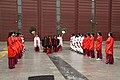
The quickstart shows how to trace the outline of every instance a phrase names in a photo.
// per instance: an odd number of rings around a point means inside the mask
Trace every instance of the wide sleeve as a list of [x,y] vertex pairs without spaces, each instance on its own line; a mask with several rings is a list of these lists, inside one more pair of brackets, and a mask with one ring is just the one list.
[[89,47],[90,50],[94,50],[94,38],[90,38],[90,49]]
[[106,54],[113,54],[113,49],[114,39],[112,38],[108,38],[106,41],[106,49],[105,50]]
[[36,47],[36,36],[34,39],[34,47]]
[[38,36],[38,45],[40,48],[40,38]]
[[114,40],[115,39],[111,38],[109,40],[109,44],[108,49],[109,49],[113,48]]
[[98,37],[96,41],[96,50],[101,50],[102,48],[102,37]]
[[90,37],[87,37],[86,44],[86,48],[89,49],[90,45]]
[[14,51],[15,49],[15,48],[13,44],[13,42],[11,38],[8,38],[8,43],[9,47],[11,47]]

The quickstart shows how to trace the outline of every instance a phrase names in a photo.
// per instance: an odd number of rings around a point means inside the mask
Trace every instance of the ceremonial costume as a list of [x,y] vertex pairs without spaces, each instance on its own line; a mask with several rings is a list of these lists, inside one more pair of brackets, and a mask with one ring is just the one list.
[[60,51],[62,51],[63,44],[63,40],[61,36],[58,36],[57,39],[59,40],[58,49]]
[[37,35],[34,39],[34,48],[35,52],[39,52],[40,48],[40,39]]
[[102,59],[102,36],[98,36],[96,41],[96,45],[97,57],[98,61],[100,59]]
[[106,47],[105,51],[106,53],[106,64],[109,64],[107,63],[112,64],[114,63],[113,50],[114,39],[111,37],[109,37],[106,41]]
[[16,60],[16,54],[18,53],[17,49],[14,44],[14,37],[12,35],[15,33],[11,32],[9,33],[8,42],[7,40],[8,44],[8,61],[9,69],[11,69],[15,68]]
[[89,46],[90,56],[91,58],[95,58],[94,47],[94,38],[93,35],[90,39],[90,48]]

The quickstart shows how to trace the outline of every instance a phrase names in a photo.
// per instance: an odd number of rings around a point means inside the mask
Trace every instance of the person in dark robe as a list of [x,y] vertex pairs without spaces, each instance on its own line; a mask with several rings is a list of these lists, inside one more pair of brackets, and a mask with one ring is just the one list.
[[113,51],[114,39],[111,31],[109,34],[108,32],[108,39],[106,41],[106,46],[105,50],[106,56],[106,64],[113,64],[114,62]]
[[47,47],[46,40],[46,38],[47,40],[46,35],[42,40],[43,52],[47,52]]
[[54,52],[54,36],[52,36],[52,52]]
[[54,44],[53,48],[56,53],[58,51],[57,48],[58,43],[57,38],[58,37],[54,36]]
[[47,54],[51,53],[52,45],[52,40],[51,36],[48,36],[48,45]]

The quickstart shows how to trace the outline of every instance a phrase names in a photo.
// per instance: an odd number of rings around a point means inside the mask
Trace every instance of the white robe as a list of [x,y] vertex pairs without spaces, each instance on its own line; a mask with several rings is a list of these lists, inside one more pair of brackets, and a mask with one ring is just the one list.
[[72,38],[71,45],[72,43],[71,47],[74,51],[75,47],[74,49],[75,45],[74,44],[75,40],[75,36],[72,36]]
[[72,46],[73,36],[71,36],[70,39],[70,48],[72,48]]
[[60,44],[63,48],[63,41],[62,37],[57,37],[58,40],[59,38],[60,43],[59,41],[59,46]]
[[76,37],[76,51],[79,51],[80,45],[80,41],[79,37]]
[[[35,37],[34,40],[34,47],[37,47],[37,44],[39,48],[40,46],[40,38],[39,37]],[[38,41],[38,42],[37,43],[37,41]]]
[[82,46],[81,48],[82,43],[80,43],[84,40],[81,41],[82,37],[80,35],[79,37],[79,46],[78,50],[80,53],[84,53],[83,52]]
[[75,52],[77,47],[76,44],[76,37],[74,35],[73,40],[74,47],[73,45],[73,49]]
[[[72,44],[70,44],[71,49],[73,49],[74,51],[77,51],[77,52],[83,53],[83,50],[81,46],[81,37],[79,36],[79,37],[75,37],[75,36],[73,36],[71,37],[71,42]],[[73,44],[73,45],[72,45]]]

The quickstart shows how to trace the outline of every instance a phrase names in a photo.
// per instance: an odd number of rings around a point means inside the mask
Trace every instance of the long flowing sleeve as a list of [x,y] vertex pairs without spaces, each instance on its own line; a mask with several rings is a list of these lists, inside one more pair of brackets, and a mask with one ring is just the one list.
[[113,49],[114,39],[112,38],[108,38],[106,41],[106,49],[105,50],[106,54],[113,54]]

